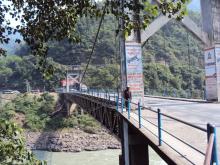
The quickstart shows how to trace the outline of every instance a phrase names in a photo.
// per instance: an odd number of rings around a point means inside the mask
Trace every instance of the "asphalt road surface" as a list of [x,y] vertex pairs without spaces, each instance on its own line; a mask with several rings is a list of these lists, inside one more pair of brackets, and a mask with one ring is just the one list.
[[145,106],[149,106],[153,108],[154,109],[160,108],[162,112],[167,114],[173,116],[177,117],[181,119],[197,125],[201,126],[205,128],[207,123],[210,123],[214,125],[219,128],[220,128],[220,103],[203,103],[191,102],[172,100],[155,98],[145,97]]
[[[150,107],[156,110],[159,108],[161,109],[161,112],[166,114],[188,122],[201,127],[206,128],[208,123],[215,125],[217,129],[217,134],[218,156],[220,160],[220,103],[205,103],[191,102],[175,100],[172,100],[156,98],[145,97],[145,107]],[[179,137],[188,143],[205,152],[207,140],[207,136],[205,132],[202,132],[175,121],[167,118],[163,118],[163,128],[164,128],[176,136]],[[147,111],[143,111],[143,118],[144,116],[153,123],[157,123],[157,118],[156,114],[151,114]]]

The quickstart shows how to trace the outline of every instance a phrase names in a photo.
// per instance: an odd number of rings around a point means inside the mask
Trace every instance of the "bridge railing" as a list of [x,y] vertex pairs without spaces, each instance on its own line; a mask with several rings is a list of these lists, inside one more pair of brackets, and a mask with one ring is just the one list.
[[215,161],[217,165],[218,164],[218,160],[214,161],[213,160],[218,157],[217,156],[216,154],[218,154],[212,151],[215,150],[216,144],[216,130],[213,126],[209,124],[208,126],[209,128],[208,143],[206,150],[204,165],[209,165],[214,163]]
[[[94,90],[83,92],[96,97],[100,97],[107,100],[115,102],[116,110],[121,113],[126,113],[128,120],[132,119],[131,118],[137,122],[140,128],[145,129],[151,133],[158,138],[158,145],[161,146],[164,144],[168,146],[174,150],[183,157],[185,155],[181,151],[177,149],[177,146],[172,146],[172,142],[169,142],[165,136],[168,136],[180,142],[184,145],[187,146],[193,150],[204,156],[205,161],[207,162],[207,151],[201,150],[201,147],[196,147],[194,143],[188,142],[182,138],[184,137],[175,135],[173,130],[170,131],[166,125],[171,120],[184,125],[185,127],[189,127],[193,129],[194,134],[195,138],[199,138],[195,136],[206,136],[208,137],[206,142],[210,142],[211,134],[212,134],[214,138],[213,142],[211,158],[211,162],[218,164],[217,146],[216,139],[216,130],[214,126],[207,124],[207,129],[191,123],[163,113],[158,108],[157,110],[142,106],[141,103],[134,103],[129,100],[126,100],[114,91],[110,92]],[[155,115],[146,116],[142,115],[143,110],[150,112]],[[172,121],[172,127],[176,124]],[[187,135],[192,136],[190,132]],[[203,146],[206,148],[207,143]],[[210,152],[209,155],[210,157]]]
[[146,88],[145,91],[145,95],[161,96],[166,97],[175,97],[180,98],[197,99],[204,99],[204,100],[206,99],[205,92],[206,91],[200,90],[179,90],[171,88],[158,89],[154,89]]
[[[204,160],[206,156],[205,150],[201,150],[201,140],[199,143],[199,137],[197,136],[207,136],[207,142],[209,142],[210,134],[211,133],[213,133],[214,137],[214,141],[212,149],[212,153],[211,162],[214,163],[218,164],[218,155],[216,137],[216,128],[210,124],[207,124],[207,129],[204,128],[191,123],[163,113],[162,113],[160,109],[155,110],[148,107],[141,106],[140,102],[138,104],[130,102],[129,100],[125,100],[122,98],[118,97],[116,105],[119,105],[119,109],[121,109],[121,113],[125,112],[122,110],[125,105],[123,102],[127,102],[128,104],[129,105],[125,108],[129,119],[131,118],[131,108],[136,106],[135,110],[137,111],[132,112],[138,116],[138,118],[132,117],[132,118],[138,122],[139,126],[139,128],[143,128],[147,130],[152,133],[152,134],[158,138],[158,146],[162,146],[163,143],[168,146],[174,150],[182,156],[184,156],[184,154],[180,152],[182,151],[177,149],[179,147],[175,146],[172,146],[172,142],[168,142],[166,138],[164,136],[165,134],[173,138],[192,149],[193,150],[204,156]],[[186,127],[190,127],[195,130],[192,130],[191,132],[187,132],[185,136],[188,134],[189,138],[193,138],[192,132],[195,132],[194,133],[194,137],[199,145],[199,147],[194,145],[196,144],[194,143],[187,142],[187,140],[183,140],[183,136],[180,136],[174,135],[175,130],[168,131],[168,127],[164,125],[169,123],[166,121],[171,121],[171,120],[182,124]],[[147,116],[143,116],[142,113],[143,109],[144,110],[148,111],[156,115],[156,117],[154,117],[155,123],[152,119],[152,115]],[[155,129],[149,129],[149,124],[157,129],[157,132],[153,131]],[[172,127],[174,127],[175,123],[173,121],[172,123]],[[185,157],[189,162],[192,161]],[[206,147],[206,144],[203,146]],[[148,126],[146,126],[147,124],[148,122]],[[181,128],[176,128],[179,129]]]
[[[169,97],[193,99],[199,99],[206,100],[205,92],[200,90],[195,91],[191,91],[191,93],[189,90],[185,91],[180,91],[173,89],[169,89],[165,88],[160,90],[156,89],[148,89],[148,87],[145,91],[145,96],[154,96]],[[93,93],[97,95],[102,93],[104,96],[104,93],[106,97],[113,97],[113,93],[115,96],[118,92],[116,90],[112,89],[98,89],[94,87],[95,88],[91,87],[86,92],[90,94],[92,94]]]
[[206,154],[205,158],[204,165],[209,165],[213,162],[211,162],[212,157],[212,153],[214,142],[214,133],[211,134],[209,139],[210,139],[208,144],[207,147]]

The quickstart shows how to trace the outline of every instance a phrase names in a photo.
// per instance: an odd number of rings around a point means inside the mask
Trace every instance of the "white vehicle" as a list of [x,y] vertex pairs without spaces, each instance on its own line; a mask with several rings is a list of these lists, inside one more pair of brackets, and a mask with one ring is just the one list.
[[72,88],[71,90],[70,88],[70,92],[75,92],[73,93],[80,92],[76,89]]
[[16,90],[3,90],[2,93],[5,94],[19,94],[20,92]]
[[87,86],[83,84],[81,84],[80,88],[82,92],[84,92],[88,90]]
[[16,90],[14,90],[13,93],[15,94],[19,94],[20,92]]

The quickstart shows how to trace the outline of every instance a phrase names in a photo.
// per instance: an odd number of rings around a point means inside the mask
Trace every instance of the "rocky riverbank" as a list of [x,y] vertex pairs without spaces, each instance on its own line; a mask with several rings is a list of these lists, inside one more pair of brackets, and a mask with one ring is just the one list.
[[25,135],[26,139],[27,146],[29,149],[40,150],[44,150],[58,152],[79,152],[84,150],[87,151],[92,151],[108,149],[119,149],[121,146],[119,141],[113,136],[109,134],[107,130],[103,129],[101,129],[98,133],[94,134],[87,133],[79,129],[69,129],[67,130],[58,131],[52,132],[53,131],[47,132],[32,132],[26,131]]

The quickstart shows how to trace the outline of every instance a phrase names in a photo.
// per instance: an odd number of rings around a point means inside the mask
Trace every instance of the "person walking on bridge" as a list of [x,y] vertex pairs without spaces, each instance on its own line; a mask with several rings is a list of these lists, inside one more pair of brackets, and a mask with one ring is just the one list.
[[128,105],[129,99],[131,102],[132,97],[130,89],[130,87],[126,87],[126,89],[125,89],[123,94],[125,101],[125,105],[127,111],[128,109]]

